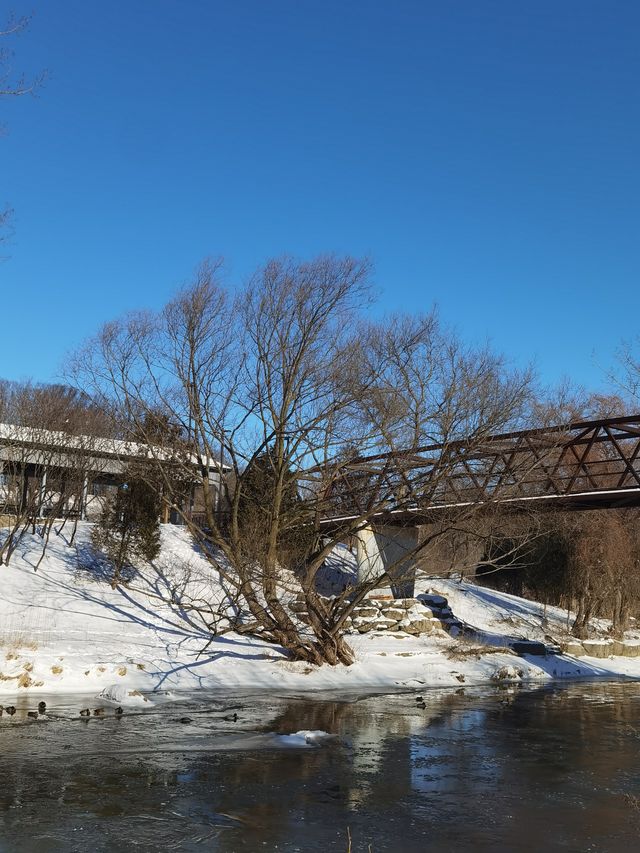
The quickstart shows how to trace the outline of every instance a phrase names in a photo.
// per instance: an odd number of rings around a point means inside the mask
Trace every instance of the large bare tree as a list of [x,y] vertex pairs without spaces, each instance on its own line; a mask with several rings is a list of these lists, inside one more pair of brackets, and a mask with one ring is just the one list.
[[[512,370],[487,347],[467,347],[431,313],[370,320],[367,309],[372,299],[367,261],[324,255],[306,263],[283,257],[267,263],[237,292],[222,287],[220,263],[204,263],[191,283],[159,313],[137,313],[108,324],[75,358],[71,371],[83,389],[122,420],[121,429],[149,444],[149,479],[184,520],[237,605],[225,628],[259,636],[286,647],[295,658],[316,663],[351,663],[354,656],[344,637],[344,623],[364,596],[452,533],[485,537],[493,530],[492,515],[479,496],[456,513],[444,514],[397,560],[398,566],[372,561],[367,575],[335,597],[325,599],[318,591],[319,572],[338,543],[361,540],[384,512],[412,513],[446,491],[449,476],[459,468],[458,443],[462,439],[468,454],[494,432],[521,425],[531,399],[531,374]],[[210,467],[217,459],[230,467],[219,496],[211,482]],[[184,481],[197,484],[203,510],[195,516],[184,496]],[[290,604],[295,595],[304,602],[309,624],[301,624]],[[437,462],[415,455],[425,445],[440,445]],[[157,423],[172,424],[169,441],[159,443]]]

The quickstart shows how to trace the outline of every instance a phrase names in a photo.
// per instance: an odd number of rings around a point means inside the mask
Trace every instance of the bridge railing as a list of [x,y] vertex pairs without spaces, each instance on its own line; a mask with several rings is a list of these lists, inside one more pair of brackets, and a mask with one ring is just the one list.
[[605,419],[486,437],[480,440],[459,441],[398,452],[354,459],[347,464],[327,496],[326,515],[362,512],[375,501],[388,509],[405,507],[423,509],[479,503],[562,498],[581,495],[640,493],[640,414],[628,417]]

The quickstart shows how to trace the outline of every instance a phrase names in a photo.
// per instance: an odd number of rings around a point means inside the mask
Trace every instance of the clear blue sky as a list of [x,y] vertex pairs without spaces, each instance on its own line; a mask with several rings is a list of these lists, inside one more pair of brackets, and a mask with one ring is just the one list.
[[593,386],[602,382],[596,361],[606,365],[619,339],[639,332],[640,118],[640,2],[609,0],[455,0],[348,0],[112,0],[108,2],[29,2],[35,14],[30,31],[14,42],[17,69],[51,71],[40,97],[0,101],[0,118],[10,132],[0,139],[0,200],[15,207],[15,236],[0,267],[0,377],[54,379],[64,353],[104,321],[130,308],[160,306],[205,255],[226,255],[233,278],[241,279],[264,258],[285,252],[305,256],[327,251],[372,255],[383,309],[424,310],[436,301],[444,319],[475,340],[487,337],[521,363],[534,358],[549,382],[566,375]]

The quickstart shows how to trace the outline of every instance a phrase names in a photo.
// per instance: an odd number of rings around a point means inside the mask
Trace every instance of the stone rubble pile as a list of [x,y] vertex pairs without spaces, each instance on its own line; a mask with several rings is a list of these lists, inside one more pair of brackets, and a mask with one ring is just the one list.
[[[462,630],[462,623],[454,617],[446,598],[435,593],[425,593],[416,598],[394,598],[390,595],[374,592],[356,606],[352,616],[345,623],[346,633],[361,634],[375,632],[401,633],[417,636],[438,631],[445,631],[455,636]],[[291,610],[304,622],[309,621],[303,596],[301,592],[290,604]]]

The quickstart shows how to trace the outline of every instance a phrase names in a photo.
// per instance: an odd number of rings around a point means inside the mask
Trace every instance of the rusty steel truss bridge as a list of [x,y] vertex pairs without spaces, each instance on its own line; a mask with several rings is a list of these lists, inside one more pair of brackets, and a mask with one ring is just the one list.
[[[350,483],[343,491],[343,517],[365,512],[373,482],[387,482],[390,498],[377,515],[389,522],[404,523],[432,518],[439,511],[483,504],[512,504],[515,508],[538,504],[581,510],[640,506],[640,414],[628,416],[578,422],[562,426],[532,429],[426,446],[411,450],[357,458],[350,463],[344,480]],[[328,515],[335,519],[341,514],[336,506]]]

